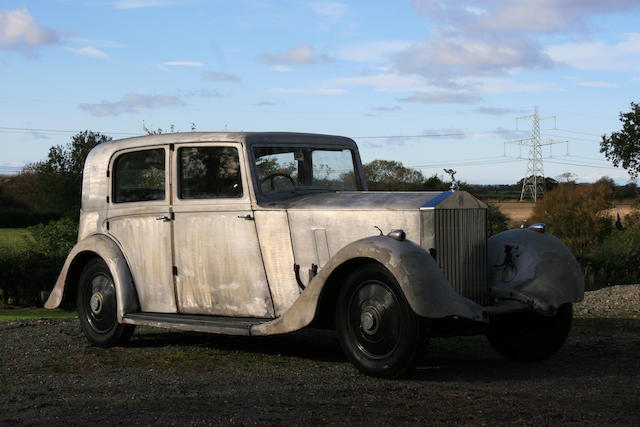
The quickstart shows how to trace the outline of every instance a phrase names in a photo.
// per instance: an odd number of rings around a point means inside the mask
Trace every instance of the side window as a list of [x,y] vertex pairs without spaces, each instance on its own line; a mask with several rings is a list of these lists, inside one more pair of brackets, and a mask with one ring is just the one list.
[[165,200],[165,149],[158,149],[144,150],[122,154],[115,160],[113,174],[114,178],[113,193],[113,199],[114,203],[160,200]]
[[182,148],[178,149],[179,165],[179,198],[184,199],[234,198],[243,197],[238,149],[231,147],[194,147],[192,148]]

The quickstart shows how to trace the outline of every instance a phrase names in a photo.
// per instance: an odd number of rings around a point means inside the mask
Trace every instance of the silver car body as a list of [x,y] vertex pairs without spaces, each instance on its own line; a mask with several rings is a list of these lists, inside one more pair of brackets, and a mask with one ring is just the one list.
[[[74,299],[79,275],[88,259],[98,256],[108,264],[117,292],[117,322],[232,334],[265,335],[290,332],[308,326],[330,309],[332,296],[349,270],[363,262],[378,262],[395,276],[413,312],[426,319],[459,318],[485,324],[492,313],[515,311],[532,307],[543,312],[582,298],[583,284],[578,264],[564,245],[552,236],[532,230],[513,230],[486,241],[486,206],[465,191],[384,193],[366,191],[366,181],[355,142],[345,137],[288,133],[179,133],[126,139],[99,144],[90,153],[85,164],[78,242],[69,255],[46,306],[55,309],[66,299]],[[256,147],[293,146],[351,150],[358,191],[309,191],[282,197],[262,193],[252,154]],[[179,173],[175,152],[182,147],[232,147],[240,153],[241,197],[187,200],[179,198],[177,178]],[[114,203],[113,165],[122,154],[144,149],[161,149],[166,161],[165,199],[142,202]],[[517,246],[518,258],[505,259],[505,245]],[[393,230],[404,230],[407,239],[387,234]]]

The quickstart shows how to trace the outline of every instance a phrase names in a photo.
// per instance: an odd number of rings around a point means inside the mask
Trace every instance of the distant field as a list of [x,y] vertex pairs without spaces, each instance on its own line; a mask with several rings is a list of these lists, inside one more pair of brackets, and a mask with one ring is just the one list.
[[74,312],[59,310],[50,310],[27,308],[21,308],[19,309],[0,309],[0,322],[4,322],[23,319],[44,318],[73,318],[78,315]]
[[[525,202],[511,201],[507,202],[499,201],[491,202],[499,207],[500,211],[511,219],[510,226],[515,227],[520,225],[524,219],[528,220],[531,218],[535,204],[532,202]],[[608,211],[609,215],[615,218],[618,212],[622,217],[630,213],[633,209],[633,205],[629,203],[621,203],[616,205]]]
[[28,241],[31,237],[29,233],[26,228],[0,228],[0,251],[5,250],[18,250],[25,249]]

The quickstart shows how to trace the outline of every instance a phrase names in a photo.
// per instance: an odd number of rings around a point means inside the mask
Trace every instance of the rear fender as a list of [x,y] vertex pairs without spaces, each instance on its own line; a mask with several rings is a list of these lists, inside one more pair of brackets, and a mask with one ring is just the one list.
[[516,229],[503,232],[491,237],[488,241],[489,285],[494,296],[499,299],[510,299],[523,302],[540,312],[555,311],[561,304],[582,301],[584,293],[584,278],[579,264],[572,253],[561,240],[548,233],[543,233],[529,229]]
[[45,308],[51,309],[59,307],[64,299],[75,298],[75,295],[69,295],[71,289],[77,289],[79,274],[88,260],[94,256],[102,258],[107,265],[112,275],[116,289],[118,322],[122,321],[124,314],[138,311],[139,305],[131,273],[123,254],[117,244],[107,236],[100,234],[94,234],[77,243],[70,252],[59,275],[53,290],[45,304]]
[[409,240],[399,241],[386,236],[375,236],[356,241],[339,250],[318,273],[287,312],[274,321],[255,326],[252,330],[252,334],[260,335],[284,333],[300,329],[310,324],[316,315],[321,294],[334,272],[347,263],[356,259],[362,262],[376,262],[387,268],[396,279],[410,307],[417,315],[427,318],[440,318],[455,316],[482,322],[486,320],[481,306],[455,292],[430,254],[422,248]]

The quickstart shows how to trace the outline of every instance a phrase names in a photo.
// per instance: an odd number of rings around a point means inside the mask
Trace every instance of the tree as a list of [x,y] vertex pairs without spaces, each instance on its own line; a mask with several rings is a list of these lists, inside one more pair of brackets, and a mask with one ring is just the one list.
[[98,144],[108,141],[112,138],[99,133],[86,130],[73,136],[70,143],[65,146],[59,145],[50,148],[47,160],[27,165],[23,170],[21,176],[28,177],[29,187],[24,190],[31,194],[25,194],[23,198],[37,201],[33,208],[39,211],[56,213],[62,216],[73,218],[78,218],[79,214],[82,180],[82,174],[85,160],[90,150]]
[[365,172],[368,182],[369,189],[376,191],[414,191],[422,189],[422,185],[424,181],[424,176],[420,171],[415,169],[404,167],[401,162],[385,160],[375,160],[364,165]]
[[548,227],[549,231],[566,243],[578,257],[584,256],[592,246],[601,242],[610,232],[612,228],[611,218],[606,214],[606,210],[612,208],[613,194],[611,187],[605,184],[583,185],[559,184],[555,189],[547,193],[544,198],[538,201],[534,208],[532,222],[544,222]]
[[627,113],[620,113],[620,120],[622,123],[622,130],[618,132],[614,132],[608,137],[604,135],[600,144],[600,150],[616,167],[620,165],[633,177],[637,177],[640,172],[640,105],[632,102],[631,105],[631,111]]

